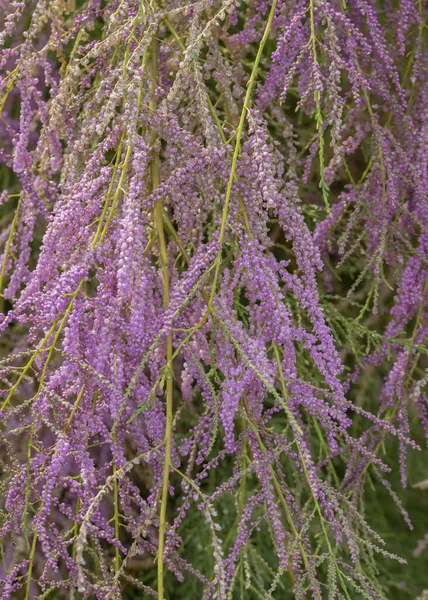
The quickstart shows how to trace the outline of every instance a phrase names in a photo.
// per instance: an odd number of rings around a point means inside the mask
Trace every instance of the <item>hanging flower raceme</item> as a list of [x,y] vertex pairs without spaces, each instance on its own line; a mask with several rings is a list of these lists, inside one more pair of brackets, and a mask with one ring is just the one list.
[[[1,5],[0,160],[5,183],[0,198],[2,220],[0,270],[2,353],[0,368],[2,491],[0,530],[4,559],[0,567],[0,598],[70,598],[185,597],[226,600],[233,597],[322,598],[327,584],[330,598],[385,598],[372,558],[404,561],[391,552],[362,508],[367,482],[374,479],[388,491],[409,526],[410,518],[388,477],[398,471],[405,486],[407,453],[418,449],[419,425],[428,433],[426,338],[428,330],[427,160],[428,64],[422,7],[407,0],[380,7],[370,0],[249,0],[75,2],[34,0]],[[386,442],[399,446],[398,465],[382,452]]]

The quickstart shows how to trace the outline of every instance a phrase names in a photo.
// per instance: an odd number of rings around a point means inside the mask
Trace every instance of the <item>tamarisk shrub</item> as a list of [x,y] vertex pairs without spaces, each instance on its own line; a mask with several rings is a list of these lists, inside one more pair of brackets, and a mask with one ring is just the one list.
[[[426,337],[428,332],[428,95],[425,2],[410,0],[205,0],[13,1],[1,3],[1,78],[2,248],[0,279],[2,298],[1,422],[2,492],[0,535],[2,539],[1,598],[290,598],[391,598],[377,570],[378,556],[397,561],[364,512],[366,484],[384,486],[411,528],[411,521],[387,475],[397,469],[405,487],[408,448],[416,449],[417,417],[428,437]],[[398,465],[383,451],[389,438],[399,447]]]

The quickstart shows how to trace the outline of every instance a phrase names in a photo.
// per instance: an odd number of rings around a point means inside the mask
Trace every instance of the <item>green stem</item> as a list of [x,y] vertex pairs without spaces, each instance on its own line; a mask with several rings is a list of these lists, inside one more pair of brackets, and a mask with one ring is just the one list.
[[[119,508],[118,487],[118,483],[116,477],[113,484],[114,492],[114,514],[115,536],[116,540],[119,541]],[[120,555],[119,548],[115,546],[115,572],[119,571],[120,565]],[[116,463],[113,466],[113,471],[115,474],[118,469]]]
[[24,600],[29,600],[30,596],[30,589],[32,578],[32,570],[33,566],[37,540],[37,531],[34,531],[33,540],[29,560],[29,564],[27,576],[25,596]]
[[[172,432],[173,414],[173,378],[171,373],[173,356],[173,341],[172,332],[168,335],[166,342],[166,357],[169,371],[166,382],[166,406],[165,451],[163,469],[160,512],[159,521],[157,569],[158,573],[158,600],[164,600],[164,556],[166,521],[167,506],[168,500],[169,476],[171,465]],[[159,246],[163,288],[163,302],[164,310],[168,309],[170,298],[169,279],[168,258],[165,233],[163,224],[164,208],[162,200],[156,200],[154,207],[154,225],[157,235]],[[151,72],[153,84],[153,90],[151,104],[151,110],[156,111],[157,105],[155,94],[157,75],[157,40],[153,39],[151,55]],[[158,187],[160,183],[158,163],[156,155],[151,162],[151,186],[152,190]]]

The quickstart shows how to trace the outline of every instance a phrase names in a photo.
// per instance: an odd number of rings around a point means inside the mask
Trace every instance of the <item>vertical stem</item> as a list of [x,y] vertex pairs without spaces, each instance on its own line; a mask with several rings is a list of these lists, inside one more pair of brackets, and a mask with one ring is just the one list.
[[[119,534],[120,536],[119,527],[119,505],[118,488],[117,477],[114,480],[114,515],[115,537],[118,542],[119,540]],[[118,547],[115,547],[115,562],[114,564],[116,573],[119,570],[120,564],[120,552]],[[116,463],[113,466],[113,474],[118,470]]]
[[[79,525],[77,519],[79,512],[81,503],[80,496],[78,496],[76,501],[75,514],[76,519],[74,523],[73,530],[73,534],[75,538],[77,538],[79,531]],[[74,541],[73,545],[72,554],[72,558],[74,562],[76,559],[76,544]],[[77,481],[81,483],[81,478],[80,475]]]
[[[166,393],[166,419],[165,442],[165,451],[161,501],[159,529],[158,556],[158,596],[159,600],[163,600],[164,596],[163,589],[163,576],[164,568],[163,559],[166,519],[166,513],[168,497],[169,477],[171,458],[172,426],[173,414],[173,382],[172,373],[167,374]],[[155,221],[158,232],[159,243],[161,254],[163,285],[164,303],[164,307],[167,308],[169,301],[169,291],[168,268],[165,239],[163,229],[162,215],[163,209],[161,201],[157,201],[155,208]],[[166,339],[166,355],[167,363],[171,366],[173,353],[172,336],[171,332]]]
[[[158,600],[164,600],[164,557],[166,517],[168,499],[169,477],[171,465],[172,429],[173,413],[173,380],[171,371],[173,355],[172,331],[168,336],[166,342],[166,358],[170,371],[167,376],[166,387],[166,410],[165,449],[159,523],[158,546]],[[156,200],[154,207],[154,225],[157,235],[159,246],[163,288],[163,302],[164,310],[168,308],[170,299],[169,280],[167,247],[163,223],[164,208],[162,200]],[[151,70],[153,90],[151,108],[154,112],[157,107],[155,94],[156,90],[157,68],[157,42],[155,38],[152,44],[151,63]],[[154,190],[160,183],[157,156],[151,160],[151,186]]]
[[29,564],[27,576],[25,595],[25,600],[29,600],[30,596],[30,592],[32,577],[32,572],[36,547],[37,540],[38,536],[37,531],[34,531],[32,545],[29,558]]

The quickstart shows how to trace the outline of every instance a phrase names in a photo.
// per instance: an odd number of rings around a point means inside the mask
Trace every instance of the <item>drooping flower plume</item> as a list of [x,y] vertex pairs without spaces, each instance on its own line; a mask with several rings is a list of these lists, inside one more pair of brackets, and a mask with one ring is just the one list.
[[[3,552],[1,598],[174,598],[185,588],[196,598],[306,598],[377,598],[386,598],[376,574],[376,556],[399,561],[363,512],[365,489],[374,479],[386,489],[411,528],[411,520],[388,476],[397,469],[405,487],[408,451],[417,450],[419,425],[428,437],[426,338],[428,333],[428,59],[424,2],[355,0],[209,0],[35,1],[1,5],[0,158],[3,178],[0,277],[2,310],[1,409],[2,506],[0,524]],[[395,442],[399,457],[394,463],[383,451],[387,439]],[[367,391],[368,377],[376,383]]]

